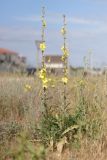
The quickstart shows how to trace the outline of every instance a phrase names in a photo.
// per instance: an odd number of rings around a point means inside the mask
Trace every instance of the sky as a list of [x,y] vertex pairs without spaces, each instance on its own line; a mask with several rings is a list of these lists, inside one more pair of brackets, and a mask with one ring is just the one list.
[[41,10],[43,6],[45,6],[46,18],[47,25],[46,30],[46,42],[47,46],[46,53],[47,54],[57,55],[62,54],[60,47],[61,48],[63,44],[63,39],[60,31],[62,27],[63,23],[63,19],[62,15],[65,14],[67,21],[67,44],[70,52],[69,61],[72,66],[83,66],[83,57],[88,55],[90,48],[92,53],[91,56],[91,66],[102,66],[107,64],[107,0],[0,0],[0,48],[6,48],[18,52],[22,56],[26,56],[29,65],[36,66],[37,62],[37,55],[42,53],[38,53],[35,43],[35,40],[41,40]]

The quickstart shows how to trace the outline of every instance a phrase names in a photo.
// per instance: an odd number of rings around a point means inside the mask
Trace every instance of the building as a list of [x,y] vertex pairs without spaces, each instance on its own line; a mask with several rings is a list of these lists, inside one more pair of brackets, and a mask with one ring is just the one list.
[[9,49],[0,48],[0,72],[24,72],[26,68],[26,58],[24,57],[19,56],[19,54],[15,52],[8,50]]
[[48,72],[55,74],[62,74],[63,72],[64,64],[61,59],[62,56],[58,55],[46,55],[45,58],[45,64]]

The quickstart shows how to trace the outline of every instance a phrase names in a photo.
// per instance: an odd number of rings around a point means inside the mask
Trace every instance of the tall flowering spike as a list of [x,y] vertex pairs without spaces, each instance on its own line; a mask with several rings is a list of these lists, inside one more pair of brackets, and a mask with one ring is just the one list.
[[43,88],[45,88],[46,90],[48,82],[46,68],[45,63],[45,59],[44,55],[46,47],[45,38],[45,31],[46,27],[45,14],[45,7],[43,7],[42,10],[42,15],[41,19],[42,23],[41,36],[42,41],[41,41],[40,45],[40,49],[42,54],[42,68],[39,74],[39,78],[41,79]]
[[66,36],[67,32],[66,27],[67,23],[66,25],[66,17],[67,16],[63,15],[63,26],[61,30],[61,31],[63,38],[64,42],[62,47],[61,48],[61,49],[63,53],[62,58],[61,58],[64,64],[64,72],[63,70],[64,74],[64,78],[63,76],[62,81],[65,85],[66,84],[68,83],[68,58],[69,54],[66,44],[66,38],[67,40]]
[[44,53],[46,48],[45,39],[45,30],[46,26],[45,15],[45,7],[43,7],[42,10],[42,15],[41,19],[42,23],[41,36],[42,42],[40,44],[40,49],[42,53],[42,61],[43,59],[42,63],[42,67],[44,67]]
[[44,56],[45,48],[46,50],[45,36],[46,23],[45,18],[45,7],[43,7],[42,10],[41,23],[42,21],[41,34],[41,42],[39,47],[41,51],[42,55],[42,69],[45,65],[44,62],[45,64]]
[[41,79],[43,88],[44,90],[44,95],[45,93],[49,83],[51,80],[51,79],[47,77],[47,72],[45,62],[45,56],[44,55],[46,47],[45,38],[45,31],[46,27],[45,14],[45,9],[43,6],[42,11],[42,15],[41,19],[42,23],[41,36],[42,41],[41,41],[40,45],[40,49],[42,54],[42,66],[41,70],[39,74],[39,78]]
[[63,47],[62,45],[61,49],[63,53],[62,58],[61,58],[63,62],[64,66],[63,74],[62,81],[64,85],[63,100],[63,106],[65,111],[66,111],[67,103],[66,88],[66,86],[68,82],[68,56],[69,54],[66,43],[67,38],[66,37],[67,33],[66,26],[67,25],[66,22],[66,17],[67,16],[63,15],[63,26],[61,30],[61,31],[63,38]]
[[46,116],[48,112],[47,109],[47,100],[46,95],[47,97],[46,93],[48,85],[49,79],[47,77],[47,72],[45,64],[45,57],[44,55],[46,47],[45,38],[46,21],[45,20],[45,7],[43,7],[42,10],[41,23],[42,21],[41,34],[41,40],[40,47],[39,45],[42,55],[42,65],[41,69],[39,73],[39,77],[41,80],[43,89],[42,91],[42,95],[41,99],[42,105],[44,112],[42,113]]

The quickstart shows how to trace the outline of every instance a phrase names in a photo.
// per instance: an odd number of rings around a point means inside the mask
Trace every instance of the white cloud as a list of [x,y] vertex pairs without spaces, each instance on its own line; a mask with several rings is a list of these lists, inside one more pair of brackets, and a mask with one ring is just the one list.
[[[79,64],[82,59],[83,55],[90,47],[95,48],[95,52],[98,54],[97,57],[101,57],[101,54],[105,55],[106,50],[107,50],[105,42],[107,41],[106,34],[107,36],[107,23],[105,22],[95,20],[91,19],[87,19],[75,17],[71,18],[68,18],[68,37],[69,44],[71,51],[73,48],[73,63]],[[0,35],[1,39],[0,43],[4,46],[8,45],[7,46],[8,48],[12,48],[17,50],[21,53],[22,52],[25,56],[26,54],[29,60],[30,58],[32,62],[34,58],[33,56],[33,59],[30,53],[35,54],[36,48],[34,42],[35,39],[39,39],[41,37],[40,30],[39,28],[30,27],[26,27],[26,23],[24,27],[11,27],[13,28],[5,27],[0,27]],[[58,27],[49,29],[47,27],[47,38],[46,36],[47,42],[47,47],[48,45],[46,52],[49,53],[60,53],[60,49],[62,37],[60,35]],[[52,19],[48,19],[48,23],[54,24],[54,26],[57,22],[61,24],[61,18],[59,15],[58,19],[60,20]],[[29,18],[25,19],[28,21],[39,22],[40,20],[38,16],[36,17],[32,17],[33,19]],[[26,43],[17,43],[17,41],[28,41],[26,45]],[[14,42],[16,39],[16,43],[12,44],[11,41]],[[7,41],[11,43],[6,44],[5,41]],[[80,23],[81,27],[77,27]],[[72,29],[72,24],[75,24]],[[32,49],[31,53],[30,51],[31,47]],[[101,61],[101,58],[99,58],[99,61]],[[20,19],[23,21],[24,21],[24,19]],[[79,57],[79,60],[76,59]],[[71,25],[69,25],[70,22]],[[28,42],[31,41],[31,43]]]
[[68,22],[75,24],[88,25],[98,25],[100,22],[96,20],[86,19],[85,18],[73,17],[74,18],[70,18],[69,17]]
[[34,28],[30,28],[22,27],[24,28],[20,27],[0,27],[0,39],[1,41],[5,40],[3,41],[8,40],[23,41],[25,40],[26,41],[32,40],[35,35],[39,35],[38,31],[37,34]]
[[[100,23],[100,21],[95,20],[91,19],[87,19],[79,17],[69,17],[71,18],[67,18],[67,22],[70,23],[74,24],[89,25],[96,25]],[[59,24],[63,21],[61,21],[62,16],[59,14],[55,14],[54,16],[54,14],[51,16],[46,17],[46,21],[51,24],[51,23],[54,24],[56,23]],[[21,21],[26,21],[24,22],[28,21],[35,22],[40,22],[41,21],[40,16],[27,16],[25,17],[14,17],[16,20]]]
[[[73,25],[75,25],[79,28],[78,25],[81,25],[82,27],[82,29],[79,29],[76,31],[75,30],[69,31],[74,35],[77,37],[85,37],[90,36],[92,37],[97,35],[98,34],[102,34],[107,33],[107,23],[105,21],[93,19],[88,19],[80,17],[69,17],[67,20],[68,26]],[[54,15],[48,15],[50,16],[46,17],[46,20],[48,24],[62,24],[61,18],[63,17],[59,14],[55,14],[57,15],[52,16]],[[27,16],[25,17],[15,17],[16,20],[21,21],[28,21],[40,23],[41,19],[40,21],[40,16]],[[24,30],[25,34],[27,34],[30,32],[25,30],[27,29]],[[52,32],[51,31],[51,35],[54,37],[55,34]],[[36,31],[33,31],[33,35],[34,33]],[[72,27],[74,28],[76,26]],[[48,34],[50,32],[49,30]],[[37,33],[39,36],[38,32]]]
[[14,17],[16,20],[21,21],[26,21],[39,22],[40,20],[40,16],[24,16],[26,17],[20,16],[22,17]]

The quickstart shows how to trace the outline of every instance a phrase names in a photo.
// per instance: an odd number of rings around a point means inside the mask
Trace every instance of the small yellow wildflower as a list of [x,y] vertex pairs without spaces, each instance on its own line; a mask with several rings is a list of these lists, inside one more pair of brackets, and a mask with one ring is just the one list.
[[65,28],[63,28],[62,27],[61,32],[63,35],[67,33],[66,32]]
[[66,84],[68,83],[68,78],[67,77],[63,77],[62,80],[63,83]]
[[61,50],[64,51],[64,46],[63,47],[62,45]]
[[47,78],[46,73],[46,68],[45,68],[41,69],[41,70],[39,74],[39,78],[40,78],[42,82],[43,88],[47,88],[48,86],[48,82],[52,81],[50,80],[52,79]]
[[46,21],[44,20],[42,20],[43,27],[46,27]]
[[42,79],[43,87],[48,88],[48,84],[51,82],[51,78],[44,77],[46,78]]
[[60,48],[62,49],[60,50],[62,50],[64,55],[62,55],[66,58],[67,58],[69,54],[68,55],[68,51],[64,46]]
[[44,42],[40,43],[40,48],[42,52],[44,52],[46,48],[46,46]]
[[64,55],[63,57],[62,55],[61,60],[64,61],[65,59]]
[[46,76],[46,68],[42,68],[44,69],[41,69],[39,76],[40,79],[44,79]]
[[84,85],[85,84],[83,80],[80,80],[79,83],[80,85]]
[[43,88],[47,88],[48,86],[48,79],[46,78],[45,77],[42,81],[43,85]]
[[84,80],[82,80],[82,79],[78,81],[78,85],[81,86],[85,86],[85,84],[86,84]]
[[25,92],[30,91],[32,88],[30,85],[26,84],[24,90],[25,88]]

